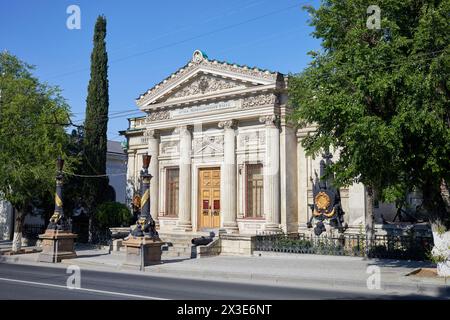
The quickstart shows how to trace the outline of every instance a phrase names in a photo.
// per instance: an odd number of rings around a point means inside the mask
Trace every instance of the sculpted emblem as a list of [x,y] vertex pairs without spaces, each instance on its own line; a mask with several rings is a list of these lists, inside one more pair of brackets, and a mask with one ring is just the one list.
[[315,200],[315,201],[317,208],[320,210],[318,211],[326,210],[329,206],[331,202],[330,197],[324,192],[320,192],[316,195]]

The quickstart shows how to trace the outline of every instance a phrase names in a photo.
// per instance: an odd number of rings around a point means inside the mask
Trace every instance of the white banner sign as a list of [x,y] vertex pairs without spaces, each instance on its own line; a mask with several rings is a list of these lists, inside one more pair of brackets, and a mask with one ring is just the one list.
[[197,113],[216,111],[220,110],[227,109],[237,108],[241,106],[241,100],[232,100],[230,101],[213,103],[200,105],[171,111],[171,117],[184,116]]

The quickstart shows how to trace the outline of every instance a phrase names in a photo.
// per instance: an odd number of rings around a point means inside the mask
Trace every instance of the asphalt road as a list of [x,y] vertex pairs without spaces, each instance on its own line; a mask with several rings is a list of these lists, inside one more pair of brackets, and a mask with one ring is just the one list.
[[0,263],[0,299],[12,299],[67,300],[85,299],[89,300],[100,299],[147,299],[156,300],[160,299],[181,300],[199,299],[206,300],[212,299],[217,300],[261,300],[324,299],[416,299],[425,297],[415,296],[377,295],[365,293],[279,286],[258,285],[254,284],[172,278],[156,276],[124,273],[81,270],[80,289],[68,289],[67,284],[68,277],[72,274],[66,273],[66,269],[62,268],[47,267]]

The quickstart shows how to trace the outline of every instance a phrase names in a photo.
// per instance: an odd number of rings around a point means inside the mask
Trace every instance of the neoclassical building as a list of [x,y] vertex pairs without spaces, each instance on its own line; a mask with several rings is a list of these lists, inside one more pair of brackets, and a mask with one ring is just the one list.
[[[150,172],[153,176],[151,183],[151,212],[161,231],[201,231],[221,228],[230,233],[254,234],[260,231],[274,231],[295,232],[305,230],[311,211],[308,204],[312,203],[312,179],[319,168],[319,160],[306,156],[300,141],[314,128],[297,129],[286,119],[290,109],[287,104],[287,76],[276,72],[209,59],[205,54],[197,50],[187,64],[137,98],[137,106],[147,115],[129,120],[129,128],[121,132],[128,140],[128,182],[136,188],[142,163],[142,155],[147,153],[152,156]],[[342,203],[349,229],[357,229],[364,223],[365,205],[364,185],[356,184],[341,190]]]

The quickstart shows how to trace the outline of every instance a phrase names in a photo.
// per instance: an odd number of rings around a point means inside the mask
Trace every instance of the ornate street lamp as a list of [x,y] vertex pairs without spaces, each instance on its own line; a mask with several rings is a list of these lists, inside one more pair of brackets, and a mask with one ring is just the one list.
[[161,256],[162,252],[161,248],[162,244],[155,226],[155,222],[152,217],[150,211],[150,183],[152,176],[148,171],[149,165],[151,161],[151,156],[147,154],[143,156],[143,167],[140,173],[141,181],[141,186],[140,191],[141,195],[140,206],[140,214],[135,227],[130,233],[130,235],[124,243],[126,250],[126,260],[125,264],[131,266],[136,266],[143,270],[145,266],[161,262]]
[[42,251],[39,256],[39,261],[44,262],[50,262],[54,263],[59,262],[63,259],[68,259],[76,257],[76,254],[74,248],[74,241],[77,235],[72,233],[71,232],[63,211],[63,172],[64,160],[59,156],[57,160],[56,188],[55,197],[55,207],[53,215],[51,217],[45,233],[38,236],[42,241]]
[[50,222],[47,228],[49,230],[61,230],[70,231],[66,220],[64,216],[63,207],[62,195],[63,191],[63,172],[62,172],[64,164],[64,160],[59,156],[57,160],[57,169],[56,182],[55,203],[55,207],[54,214],[50,217]]
[[140,204],[140,215],[137,221],[135,229],[130,233],[134,237],[142,237],[147,236],[153,239],[158,239],[158,233],[156,230],[155,223],[151,215],[150,210],[150,183],[152,176],[148,171],[149,165],[151,161],[151,156],[146,154],[143,157],[143,167],[140,173],[141,181],[141,186],[140,191],[141,195]]

